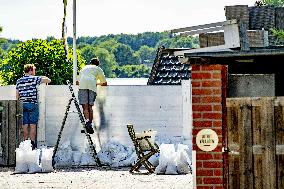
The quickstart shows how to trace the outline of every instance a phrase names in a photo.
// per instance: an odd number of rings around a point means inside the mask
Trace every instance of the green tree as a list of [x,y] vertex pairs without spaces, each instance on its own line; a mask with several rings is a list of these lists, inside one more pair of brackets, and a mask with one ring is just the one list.
[[154,48],[149,47],[145,45],[143,45],[143,47],[142,45],[138,51],[136,51],[137,56],[140,57],[140,63],[147,63],[154,62],[154,61],[156,54],[156,49]]
[[119,43],[115,50],[114,51],[115,58],[118,65],[137,64],[139,63],[139,59],[134,53],[134,52],[129,45],[127,45]]
[[142,65],[131,65],[117,66],[114,72],[118,78],[142,78],[140,77],[145,78],[149,77],[150,72],[150,68],[146,66],[141,64]]
[[122,43],[118,43],[115,39],[110,39],[105,41],[104,41],[98,44],[97,47],[103,48],[108,50],[110,53],[114,53],[115,50],[119,45],[120,44]]
[[170,47],[173,48],[197,48],[198,46],[198,45],[194,43],[197,41],[194,41],[194,37],[190,36],[177,36],[174,38],[173,39],[172,43]]
[[114,55],[111,53],[106,49],[98,47],[97,46],[94,50],[94,53],[95,57],[98,57],[100,61],[100,66],[103,70],[105,74],[105,76],[110,78],[115,77],[115,74],[113,70],[114,70],[117,65]]
[[284,6],[284,0],[261,0],[261,2],[265,5],[271,5],[280,6],[280,7]]
[[173,40],[170,38],[166,38],[161,40],[157,43],[156,49],[157,48],[158,48],[162,46],[164,46],[166,48],[170,48]]
[[81,49],[80,50],[81,54],[84,59],[86,62],[90,62],[91,59],[95,57],[95,48],[92,46],[87,44]]
[[[4,84],[15,84],[17,79],[19,79],[23,74],[23,68],[25,64],[29,63],[33,63],[37,68],[37,75],[46,75],[52,79],[52,84],[66,84],[66,80],[71,80],[73,75],[72,52],[70,48],[67,59],[67,62],[64,51],[64,47],[61,40],[53,40],[49,42],[45,40],[37,39],[39,40],[29,40],[25,42],[20,43],[17,47],[9,51],[8,55],[3,61],[0,71]],[[85,61],[81,57],[80,52],[77,53],[78,56],[77,58],[78,64],[79,70]]]

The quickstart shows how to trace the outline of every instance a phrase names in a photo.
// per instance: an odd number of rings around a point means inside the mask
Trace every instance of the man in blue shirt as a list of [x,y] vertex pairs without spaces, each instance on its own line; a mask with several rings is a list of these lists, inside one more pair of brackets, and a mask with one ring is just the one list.
[[[38,97],[38,93],[37,86],[41,84],[42,83],[50,83],[51,81],[48,77],[44,76],[35,76],[35,72],[36,68],[33,64],[25,64],[24,69],[25,75],[16,81],[16,96],[17,100],[21,100],[23,104],[23,125],[22,125],[24,141],[30,138],[33,146],[33,149],[36,148],[36,141],[35,143],[36,135],[36,126],[38,122],[39,114]],[[30,126],[30,132],[28,132],[28,126]]]

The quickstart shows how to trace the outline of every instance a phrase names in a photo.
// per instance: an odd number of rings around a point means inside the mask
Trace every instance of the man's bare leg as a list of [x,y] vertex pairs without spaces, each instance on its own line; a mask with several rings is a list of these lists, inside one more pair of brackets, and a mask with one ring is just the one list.
[[83,111],[83,113],[86,120],[90,120],[90,117],[88,104],[84,104],[82,105]]
[[24,140],[27,140],[29,136],[27,135],[29,134],[28,131],[28,124],[24,124],[26,125],[22,125],[23,132],[23,136]]
[[30,139],[33,141],[35,141],[36,137],[36,124],[30,124]]
[[89,119],[92,123],[93,121],[93,112],[92,105],[88,105],[89,113]]

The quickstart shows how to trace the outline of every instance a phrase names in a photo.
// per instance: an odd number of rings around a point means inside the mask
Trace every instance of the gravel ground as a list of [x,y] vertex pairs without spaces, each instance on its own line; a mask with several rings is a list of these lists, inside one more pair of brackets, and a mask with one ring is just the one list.
[[133,174],[129,173],[129,168],[113,169],[99,167],[101,168],[78,168],[58,169],[54,172],[50,173],[22,174],[13,174],[14,168],[0,168],[0,189],[46,189],[50,188],[59,189],[85,189],[89,188],[96,189],[167,189],[192,189],[192,178],[191,174],[183,175],[166,175],[146,174],[146,171],[142,170],[142,172]]

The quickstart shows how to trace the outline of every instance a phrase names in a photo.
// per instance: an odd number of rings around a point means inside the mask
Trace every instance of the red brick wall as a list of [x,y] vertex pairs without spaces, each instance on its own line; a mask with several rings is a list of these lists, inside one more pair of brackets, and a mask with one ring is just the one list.
[[[227,82],[227,67],[223,65],[192,65],[192,99],[193,121],[193,149],[196,150],[196,163],[197,185],[197,189],[209,189],[226,188],[225,180],[223,176],[223,156],[222,152],[223,142],[223,129],[226,124],[225,116],[225,105]],[[196,136],[200,129],[210,128],[218,133],[219,142],[217,148],[210,152],[201,151],[196,144]]]

